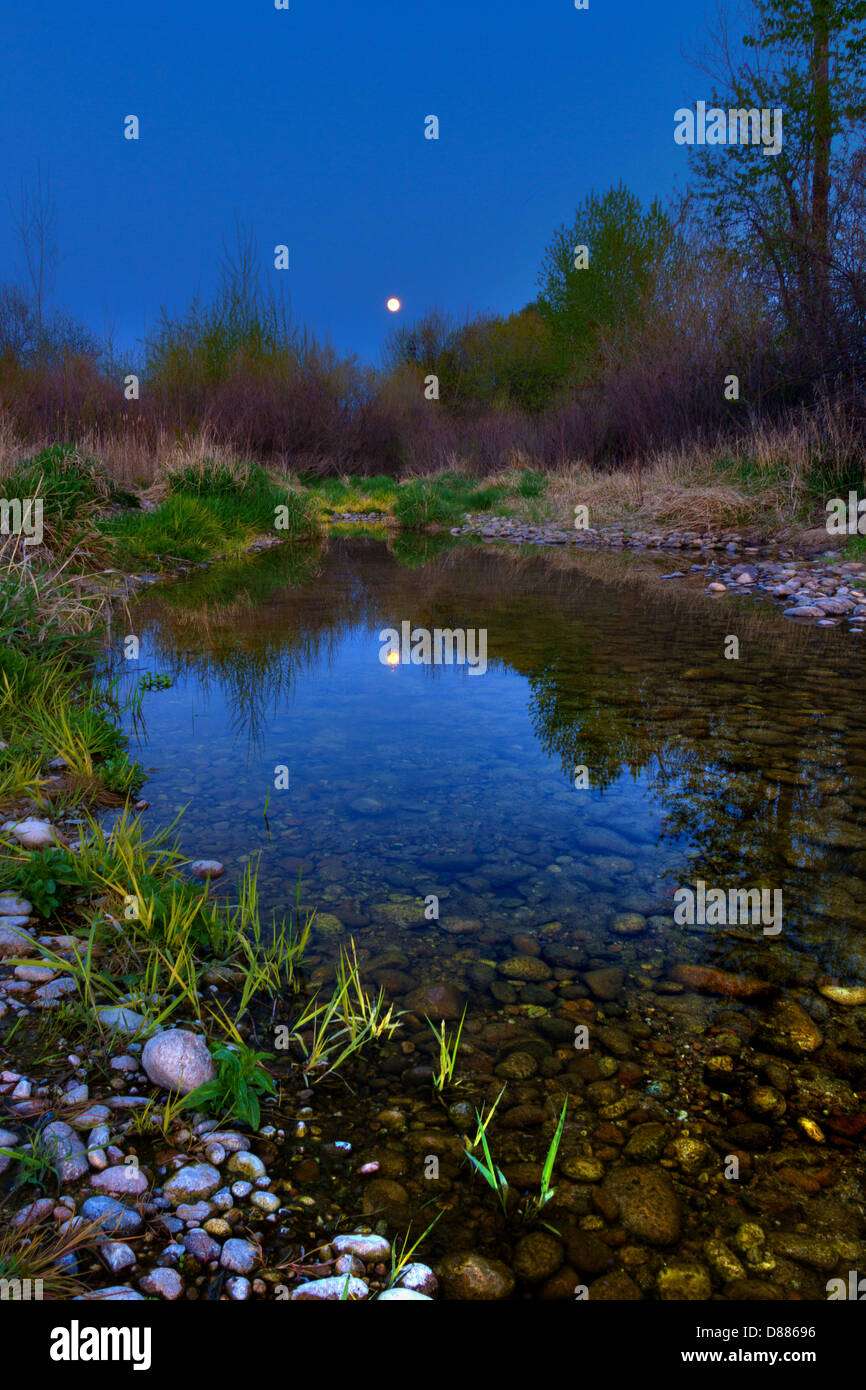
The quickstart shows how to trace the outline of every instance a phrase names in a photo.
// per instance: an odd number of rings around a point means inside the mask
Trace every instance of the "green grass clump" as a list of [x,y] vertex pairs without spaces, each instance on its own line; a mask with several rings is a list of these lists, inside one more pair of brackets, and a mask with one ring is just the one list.
[[403,484],[398,491],[393,508],[394,514],[402,526],[411,529],[433,524],[453,526],[460,523],[467,512],[487,511],[496,506],[507,493],[507,489],[499,486],[477,487],[472,480],[449,471],[431,480],[416,480]]
[[183,494],[171,495],[154,511],[125,513],[104,525],[105,533],[113,538],[119,562],[133,567],[162,568],[178,561],[191,562],[201,561],[221,552],[227,540],[225,527],[207,503]]
[[547,488],[547,477],[542,473],[532,469],[523,471],[519,480],[514,490],[516,494],[525,499],[529,500],[539,498]]
[[20,462],[3,478],[0,489],[4,498],[42,499],[43,544],[56,555],[65,555],[77,547],[92,548],[97,535],[92,524],[103,508],[118,495],[106,468],[94,458],[85,455],[72,445],[55,444]]
[[277,485],[263,468],[252,463],[228,464],[206,459],[200,463],[190,464],[166,474],[170,496],[182,496],[206,502],[209,510],[227,533],[235,526],[265,531],[273,528],[276,508],[286,502],[286,489]]
[[375,475],[370,477],[351,476],[348,481],[354,490],[373,498],[386,499],[395,496],[400,486],[397,480],[386,475]]
[[128,512],[103,524],[103,530],[112,537],[119,562],[133,567],[169,568],[175,563],[195,563],[244,550],[257,535],[273,534],[281,538],[311,536],[319,529],[314,501],[308,494],[290,491],[273,480],[265,469],[252,463],[227,464],[207,459],[167,472],[168,496],[154,511]]
[[394,503],[394,515],[401,525],[408,529],[417,529],[431,524],[454,525],[461,521],[467,507],[448,493],[425,481],[418,480],[402,485]]
[[866,535],[862,535],[858,534],[849,536],[840,553],[848,560],[854,560],[863,561],[866,557]]
[[320,527],[315,501],[310,495],[297,491],[287,491],[277,510],[275,523],[277,536],[294,539],[311,538],[318,534]]

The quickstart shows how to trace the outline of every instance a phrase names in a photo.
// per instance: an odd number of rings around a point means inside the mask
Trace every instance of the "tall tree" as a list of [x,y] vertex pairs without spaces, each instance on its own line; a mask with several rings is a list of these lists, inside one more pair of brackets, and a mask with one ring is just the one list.
[[779,154],[768,155],[761,144],[708,147],[696,153],[701,187],[715,222],[766,273],[790,342],[797,342],[810,370],[833,370],[842,365],[845,310],[839,264],[851,188],[850,165],[862,148],[866,115],[866,0],[755,0],[744,37],[737,42],[722,22],[711,69],[719,84],[711,99],[719,107],[782,109],[784,138]]
[[538,305],[542,317],[567,348],[579,374],[587,372],[595,361],[600,339],[606,329],[618,328],[635,316],[642,299],[660,272],[673,240],[673,226],[657,200],[645,211],[637,197],[622,185],[601,194],[591,193],[579,207],[571,224],[564,224],[554,236],[545,253],[538,277],[539,292]]

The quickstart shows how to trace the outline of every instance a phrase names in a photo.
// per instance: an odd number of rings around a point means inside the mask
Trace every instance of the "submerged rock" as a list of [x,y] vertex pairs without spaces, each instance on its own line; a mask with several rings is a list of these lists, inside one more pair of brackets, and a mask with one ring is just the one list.
[[670,973],[670,978],[689,989],[702,993],[717,994],[726,997],[747,999],[764,997],[778,992],[778,986],[753,976],[733,974],[725,971],[695,965],[681,964],[674,967]]
[[515,1277],[506,1265],[496,1259],[489,1259],[475,1253],[467,1252],[446,1256],[439,1266],[438,1275],[445,1299],[498,1301],[509,1298],[515,1287]]
[[205,880],[220,877],[226,872],[225,866],[221,862],[214,860],[197,860],[190,864],[190,871],[195,877]]
[[585,972],[583,976],[583,980],[596,998],[605,1001],[612,1001],[616,999],[622,990],[624,979],[624,971],[618,967],[606,967]]
[[664,1173],[652,1168],[622,1166],[612,1171],[605,1180],[602,1188],[617,1204],[621,1221],[628,1232],[652,1245],[667,1245],[679,1240],[681,1226],[680,1203],[672,1184]]
[[434,983],[420,986],[407,995],[404,1002],[406,1010],[428,1016],[433,1022],[446,1021],[456,1021],[460,1019],[467,1002],[465,996],[453,986],[447,983]]
[[529,1233],[518,1242],[513,1255],[512,1267],[518,1279],[525,1283],[538,1284],[555,1274],[562,1264],[564,1252],[562,1242],[550,1233],[542,1231]]
[[765,1021],[761,1031],[767,1045],[787,1055],[798,1056],[807,1055],[821,1048],[824,1040],[821,1030],[805,1010],[792,999],[786,998],[780,1000],[774,1005]]
[[866,1005],[866,986],[845,986],[829,984],[819,986],[820,994],[833,1002],[842,1006],[851,1007]]

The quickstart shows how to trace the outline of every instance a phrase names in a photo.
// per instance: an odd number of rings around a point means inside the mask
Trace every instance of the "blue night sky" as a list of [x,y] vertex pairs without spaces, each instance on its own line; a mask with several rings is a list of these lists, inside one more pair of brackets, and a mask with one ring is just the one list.
[[[708,40],[708,19],[701,0],[590,0],[589,11],[575,11],[572,0],[430,0],[291,0],[289,11],[276,11],[272,0],[148,0],[144,3],[92,0],[82,6],[45,0],[37,6],[7,6],[0,22],[4,62],[0,107],[4,191],[15,200],[40,163],[55,193],[60,250],[55,302],[100,332],[110,323],[122,343],[133,344],[162,305],[179,312],[197,288],[207,296],[215,284],[224,240],[233,236],[236,217],[251,227],[269,275],[285,279],[296,317],[338,347],[375,362],[391,317],[383,306],[389,294],[402,298],[404,321],[434,305],[453,312],[518,309],[535,296],[538,265],[552,233],[589,191],[623,181],[644,199],[667,195],[685,179],[687,152],[673,143],[674,110],[707,95],[708,80],[689,60]],[[5,196],[0,204],[0,275],[14,275],[20,263]],[[124,140],[123,119],[132,112],[141,119],[140,141]],[[441,120],[439,142],[424,140],[424,118],[433,113]],[[290,270],[272,269],[276,243],[290,246]]]

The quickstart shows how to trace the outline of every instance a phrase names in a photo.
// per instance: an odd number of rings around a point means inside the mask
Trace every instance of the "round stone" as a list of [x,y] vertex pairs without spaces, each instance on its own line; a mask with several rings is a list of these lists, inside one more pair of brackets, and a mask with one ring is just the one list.
[[222,1181],[219,1171],[207,1163],[186,1165],[170,1177],[164,1185],[164,1194],[174,1207],[189,1202],[197,1202],[207,1198],[216,1191]]
[[499,1301],[509,1298],[515,1287],[515,1277],[509,1268],[501,1262],[470,1252],[447,1255],[440,1265],[438,1275],[445,1299]]
[[214,1078],[216,1074],[215,1069],[204,1039],[197,1035],[182,1029],[170,1029],[157,1034],[145,1044],[142,1054],[142,1064],[148,1077],[153,1084],[185,1095]]

